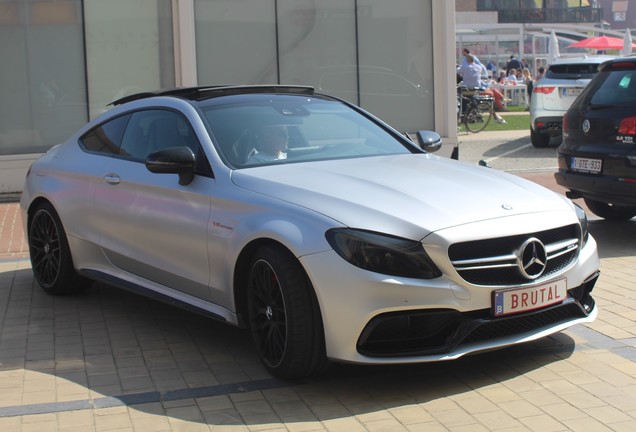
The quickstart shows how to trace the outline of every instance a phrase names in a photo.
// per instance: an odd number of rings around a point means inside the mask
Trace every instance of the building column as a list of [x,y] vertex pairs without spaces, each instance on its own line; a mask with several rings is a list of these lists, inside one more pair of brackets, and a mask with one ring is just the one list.
[[433,35],[433,68],[435,88],[440,90],[434,91],[435,115],[435,130],[450,144],[457,144],[456,81],[455,46],[455,1],[432,1],[432,16],[434,17],[432,25]]
[[197,75],[196,54],[195,20],[194,15],[194,0],[173,0],[173,33],[175,60],[175,83],[177,87],[189,87],[198,85]]

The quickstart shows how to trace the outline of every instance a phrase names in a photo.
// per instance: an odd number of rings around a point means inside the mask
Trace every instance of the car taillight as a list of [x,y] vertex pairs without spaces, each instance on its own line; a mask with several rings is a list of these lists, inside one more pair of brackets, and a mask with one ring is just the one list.
[[632,68],[636,65],[632,62],[619,62],[608,65],[604,70],[617,69]]
[[565,114],[563,115],[562,124],[562,134],[564,135],[568,133],[569,131],[567,116],[567,114]]
[[534,87],[533,89],[533,93],[539,93],[548,94],[553,92],[556,87],[552,86],[553,87],[546,87],[540,86],[538,87]]
[[618,134],[621,135],[636,135],[636,117],[627,117],[629,118],[624,118],[621,122],[618,130]]

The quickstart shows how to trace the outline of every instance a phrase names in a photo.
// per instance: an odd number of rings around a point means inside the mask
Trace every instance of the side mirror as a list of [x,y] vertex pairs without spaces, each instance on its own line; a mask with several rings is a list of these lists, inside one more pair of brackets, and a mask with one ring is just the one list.
[[172,147],[160,150],[152,153],[146,158],[145,165],[150,172],[160,174],[179,174],[179,184],[185,186],[191,183],[194,179],[195,155],[189,147]]
[[438,133],[431,131],[422,130],[417,132],[417,137],[418,143],[421,148],[427,152],[432,153],[437,151],[442,147],[442,141],[441,137]]

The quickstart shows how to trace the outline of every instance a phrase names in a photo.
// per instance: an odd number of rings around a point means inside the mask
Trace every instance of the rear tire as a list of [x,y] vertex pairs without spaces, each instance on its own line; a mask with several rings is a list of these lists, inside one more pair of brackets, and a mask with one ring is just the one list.
[[247,295],[250,327],[253,339],[260,357],[267,370],[274,376],[285,379],[296,379],[314,374],[325,368],[327,364],[322,321],[315,294],[308,278],[298,261],[283,247],[269,245],[257,250],[250,267],[247,290]]
[[77,274],[74,268],[71,254],[64,228],[57,214],[51,204],[47,202],[43,202],[37,207],[30,220],[28,231],[28,237],[29,251],[33,273],[36,280],[43,290],[52,295],[66,295],[78,292],[87,287],[90,282]]
[[530,133],[531,141],[532,145],[537,148],[544,148],[549,146],[551,137],[549,135],[536,132],[531,128],[530,129],[531,135]]
[[615,205],[593,200],[586,198],[583,199],[591,212],[604,219],[612,221],[624,221],[632,219],[636,214],[636,207],[617,206]]

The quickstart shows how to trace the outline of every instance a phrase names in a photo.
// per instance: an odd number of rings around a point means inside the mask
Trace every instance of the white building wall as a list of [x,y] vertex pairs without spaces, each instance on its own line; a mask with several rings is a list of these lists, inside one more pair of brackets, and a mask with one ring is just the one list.
[[[70,107],[80,107],[88,101],[92,118],[104,108],[99,108],[112,98],[125,95],[125,84],[131,82],[139,91],[152,90],[143,86],[152,85],[154,89],[167,85],[188,86],[210,83],[199,83],[197,73],[197,44],[195,30],[195,0],[165,0],[158,4],[156,0],[141,0],[132,4],[133,12],[143,15],[143,28],[132,27],[128,30],[120,24],[110,26],[107,20],[117,20],[116,6],[103,9],[102,0],[84,0],[84,14],[68,9],[60,19],[74,19],[73,26],[84,20],[87,47],[85,53],[86,81],[83,88],[87,95],[84,101],[81,96],[72,98]],[[417,32],[426,31],[425,39],[432,36],[432,57],[429,48],[419,60],[429,71],[426,78],[432,80],[434,104],[425,112],[426,120],[449,143],[457,143],[455,104],[454,54],[455,50],[455,2],[436,0],[421,0],[432,12],[431,22],[413,23],[418,18],[408,15],[406,39],[411,46],[401,47],[395,42],[390,49],[403,50],[407,53],[415,52],[417,46],[412,44],[423,37]],[[29,165],[41,155],[37,151],[26,154],[0,154],[0,194],[20,193]],[[33,100],[27,103],[38,103],[42,87],[40,82],[30,82]],[[17,14],[18,24],[25,25],[25,31],[40,31],[23,17]],[[356,41],[377,58],[371,50],[376,37]],[[11,138],[16,133],[0,128],[0,138],[10,139],[15,144],[23,141]],[[382,4],[372,0],[362,0],[358,5],[378,5],[378,12],[382,12]],[[19,129],[22,137],[34,136],[38,131],[34,128],[29,132],[28,128]],[[140,62],[144,62],[143,70],[134,72],[127,69]],[[64,113],[61,105],[48,107],[54,113]],[[0,31],[14,32],[15,24],[4,28],[0,24]],[[139,78],[145,70],[150,78],[149,84]],[[31,3],[23,0],[18,5],[26,11]],[[155,18],[147,19],[146,8],[152,8]],[[169,29],[170,46],[166,46],[166,25]],[[81,68],[74,67],[73,74],[85,75]],[[122,9],[130,6],[128,2],[117,0]],[[109,45],[108,39],[114,37],[116,43]],[[166,59],[174,64],[166,68]],[[400,4],[409,5],[409,0],[403,0]],[[123,94],[114,94],[113,90],[121,90]],[[166,22],[166,13],[173,16]],[[134,39],[128,45],[127,36]],[[1,42],[10,42],[9,38],[4,38]],[[141,52],[142,56],[135,56],[134,52]],[[67,101],[62,98],[51,102]],[[57,7],[54,3],[46,7]],[[82,81],[74,78],[73,82]]]

